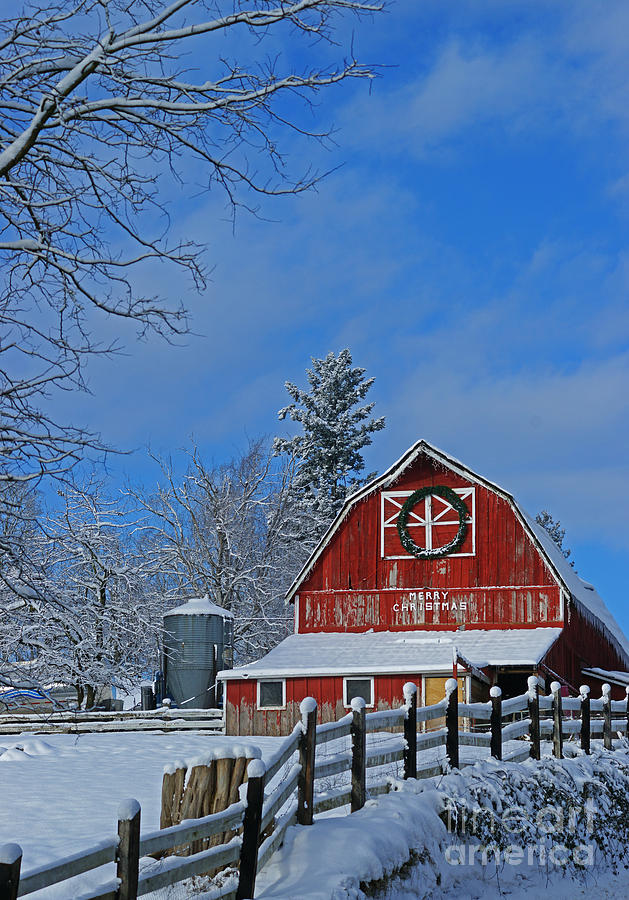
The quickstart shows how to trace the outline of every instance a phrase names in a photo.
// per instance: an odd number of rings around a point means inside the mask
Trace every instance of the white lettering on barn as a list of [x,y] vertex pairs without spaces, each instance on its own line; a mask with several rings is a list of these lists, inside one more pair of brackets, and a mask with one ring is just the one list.
[[447,600],[449,591],[431,590],[421,590],[423,591],[410,592],[407,600],[395,603],[392,608],[396,612],[419,611],[453,611],[455,612],[467,610],[467,601]]

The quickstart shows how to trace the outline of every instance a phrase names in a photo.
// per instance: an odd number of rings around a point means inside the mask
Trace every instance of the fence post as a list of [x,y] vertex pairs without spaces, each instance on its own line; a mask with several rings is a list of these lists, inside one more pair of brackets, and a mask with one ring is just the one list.
[[353,718],[350,732],[352,745],[351,794],[351,813],[355,812],[364,806],[366,798],[366,742],[365,701],[362,697],[352,698],[351,706]]
[[451,768],[459,768],[459,750],[458,727],[458,687],[456,678],[451,678],[446,681],[445,686],[447,703],[446,714],[446,727],[447,731],[446,742],[446,753]]
[[491,703],[492,707],[490,720],[491,736],[490,752],[492,757],[502,761],[502,700],[501,698],[502,692],[500,687],[496,685],[491,687],[490,691]]
[[118,835],[119,841],[116,856],[117,869],[116,873],[120,883],[116,896],[118,900],[136,900],[138,893],[140,830],[140,817],[141,813],[139,801],[133,799],[122,801],[118,809]]
[[551,690],[553,697],[553,755],[559,759],[563,758],[562,716],[561,683],[554,681],[551,685]]
[[604,742],[604,748],[607,750],[613,750],[612,735],[612,719],[611,698],[610,694],[611,688],[609,684],[606,683],[602,685],[602,693],[604,724],[603,732]]
[[7,843],[0,847],[0,896],[5,900],[17,900],[22,856],[22,850],[20,846],[14,843]]
[[629,741],[629,686],[627,686],[625,690],[626,690],[626,717],[627,721],[626,724],[626,736]]
[[236,894],[236,900],[247,900],[254,897],[258,858],[258,849],[264,797],[264,787],[266,772],[266,765],[259,759],[253,759],[249,764],[247,770],[248,776],[246,806],[243,823],[243,832],[240,861],[239,883]]
[[404,721],[404,737],[405,741],[404,758],[404,779],[416,778],[417,772],[417,686],[411,682],[406,682],[403,687],[403,692],[406,710],[406,717]]
[[581,714],[581,738],[580,742],[581,748],[586,754],[590,754],[591,719],[590,714],[590,688],[587,684],[580,686]]
[[299,755],[300,771],[298,783],[298,798],[297,821],[299,825],[313,825],[313,803],[316,736],[317,706],[315,698],[308,697],[301,700],[300,711],[302,718],[303,733],[299,740]]
[[539,682],[537,676],[533,675],[528,678],[528,712],[531,723],[530,728],[530,737],[531,741],[530,752],[530,757],[536,760],[540,760],[541,756],[541,740],[540,725],[539,702]]

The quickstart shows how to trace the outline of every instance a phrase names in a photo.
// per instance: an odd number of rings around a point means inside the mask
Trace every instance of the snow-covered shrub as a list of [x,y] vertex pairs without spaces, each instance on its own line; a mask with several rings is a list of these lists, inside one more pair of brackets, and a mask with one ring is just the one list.
[[562,848],[552,861],[574,870],[592,867],[595,854],[602,855],[615,871],[618,863],[626,857],[629,838],[629,755],[596,749],[591,756],[579,755],[570,760],[559,760],[546,756],[542,763],[506,764],[491,760],[467,769],[450,773],[441,784],[443,807],[440,815],[449,832],[477,844],[501,858],[513,847],[536,848],[536,855],[543,860],[556,846]]

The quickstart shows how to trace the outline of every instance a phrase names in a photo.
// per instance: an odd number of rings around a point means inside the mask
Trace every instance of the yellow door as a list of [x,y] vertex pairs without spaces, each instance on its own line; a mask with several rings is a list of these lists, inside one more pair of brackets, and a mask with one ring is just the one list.
[[[445,697],[445,683],[451,676],[425,676],[424,681],[424,705],[429,706],[441,702]],[[445,727],[445,717],[430,720],[425,723],[426,727],[425,730],[436,730]],[[464,693],[465,677],[459,677],[458,682],[458,698],[459,702],[464,702]]]
[[[424,701],[426,706],[433,705],[444,699],[445,695],[445,684],[450,676],[425,676],[425,699]],[[458,699],[460,703],[464,702],[464,677],[459,677],[458,682]]]

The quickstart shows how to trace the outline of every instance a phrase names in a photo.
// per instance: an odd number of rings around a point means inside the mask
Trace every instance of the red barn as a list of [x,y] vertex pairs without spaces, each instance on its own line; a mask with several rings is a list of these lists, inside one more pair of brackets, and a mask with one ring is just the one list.
[[607,679],[620,697],[629,678],[629,643],[593,587],[581,580],[546,533],[508,493],[425,441],[419,441],[382,475],[351,496],[286,595],[295,609],[295,632],[259,661],[219,674],[225,683],[226,726],[229,734],[287,734],[298,719],[301,698],[312,695],[318,702],[321,721],[335,720],[346,713],[354,696],[364,696],[369,709],[385,709],[400,704],[405,681],[416,682],[422,703],[433,703],[444,696],[444,680],[456,672],[465,700],[487,699],[490,685],[499,683],[506,697],[524,692],[531,673],[562,682],[566,694],[586,682],[596,690]]

